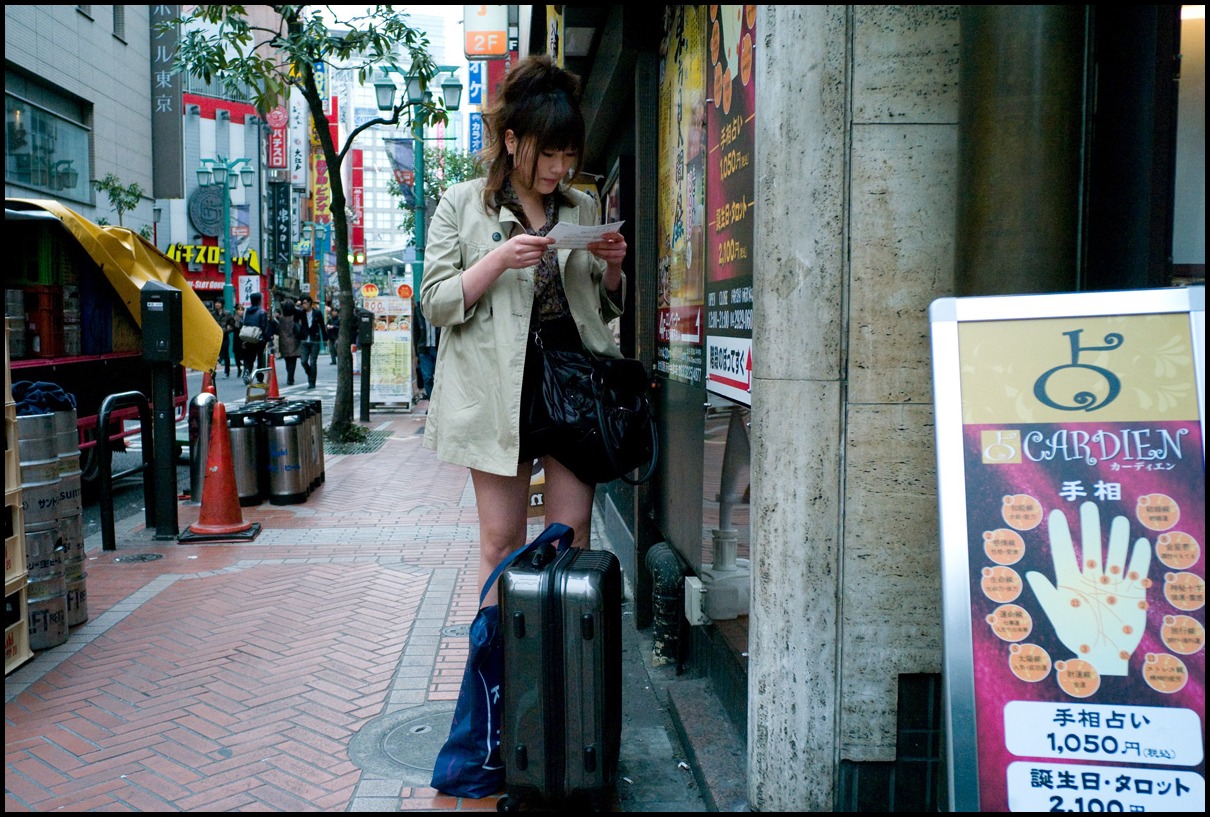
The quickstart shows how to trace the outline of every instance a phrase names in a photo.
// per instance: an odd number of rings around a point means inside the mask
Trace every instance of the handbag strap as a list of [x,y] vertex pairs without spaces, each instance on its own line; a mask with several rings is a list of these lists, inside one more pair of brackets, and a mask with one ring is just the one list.
[[[636,478],[632,478],[627,474],[623,473],[620,478],[625,482],[632,485],[639,485],[650,479],[654,474],[659,457],[659,437],[655,422],[653,420],[649,425],[651,436],[652,453],[646,469],[642,475]],[[648,395],[643,394],[642,399],[649,413],[652,411]],[[602,412],[598,411],[598,421],[603,430]],[[610,449],[610,459],[614,459],[612,449]]]
[[504,570],[523,553],[531,552],[541,547],[555,544],[557,553],[569,548],[575,532],[568,526],[560,523],[551,523],[534,541],[518,548],[503,559],[493,570],[482,589],[480,596],[480,606],[481,608],[489,591]]

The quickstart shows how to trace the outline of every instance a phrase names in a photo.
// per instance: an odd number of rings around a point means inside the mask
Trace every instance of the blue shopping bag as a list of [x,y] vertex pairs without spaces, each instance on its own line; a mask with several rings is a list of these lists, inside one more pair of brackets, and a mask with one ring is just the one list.
[[574,532],[564,524],[552,523],[532,542],[514,551],[497,566],[481,590],[480,608],[470,628],[470,648],[448,738],[436,757],[431,786],[445,795],[475,798],[488,797],[504,788],[505,773],[500,751],[501,692],[503,669],[503,641],[499,628],[499,605],[481,606],[488,592],[505,568],[516,559],[543,547],[556,547],[561,550],[569,546]]

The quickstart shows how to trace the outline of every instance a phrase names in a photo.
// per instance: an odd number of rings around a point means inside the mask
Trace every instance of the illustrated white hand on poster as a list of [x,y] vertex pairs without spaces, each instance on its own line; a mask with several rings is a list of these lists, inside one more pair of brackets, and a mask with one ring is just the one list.
[[1143,637],[1148,606],[1146,595],[1152,583],[1148,576],[1152,552],[1147,538],[1139,537],[1130,550],[1128,565],[1129,523],[1125,516],[1117,516],[1111,524],[1108,558],[1102,562],[1101,519],[1096,503],[1084,502],[1079,509],[1081,532],[1081,560],[1076,555],[1067,519],[1061,510],[1052,510],[1048,518],[1048,529],[1055,570],[1055,582],[1035,570],[1026,574],[1027,581],[1052,624],[1059,639],[1079,659],[1087,662],[1100,676],[1123,676],[1128,674],[1129,660]]

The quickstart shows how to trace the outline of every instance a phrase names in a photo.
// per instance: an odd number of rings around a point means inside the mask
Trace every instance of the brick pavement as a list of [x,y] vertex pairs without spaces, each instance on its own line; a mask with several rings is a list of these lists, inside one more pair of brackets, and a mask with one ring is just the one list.
[[[376,744],[391,717],[401,724],[385,737],[436,752],[453,708],[467,647],[465,631],[476,609],[477,518],[466,469],[440,463],[420,443],[423,415],[399,414],[369,424],[391,435],[374,453],[327,457],[325,482],[301,505],[243,507],[243,520],[262,523],[261,533],[252,542],[183,544],[157,541],[140,518],[119,526],[116,551],[102,552],[98,534],[87,542],[88,621],[72,629],[67,643],[43,652],[5,678],[5,811],[99,810],[170,811],[294,810],[299,811],[494,810],[496,797],[474,800],[443,797],[427,786],[428,768],[358,760],[367,739]],[[699,810],[702,802],[678,753],[656,735],[657,762],[632,758],[623,785],[639,785],[622,800],[625,810]],[[199,505],[179,505],[181,530],[197,519]],[[660,805],[640,803],[645,782]],[[159,555],[155,561],[128,561],[137,554]]]

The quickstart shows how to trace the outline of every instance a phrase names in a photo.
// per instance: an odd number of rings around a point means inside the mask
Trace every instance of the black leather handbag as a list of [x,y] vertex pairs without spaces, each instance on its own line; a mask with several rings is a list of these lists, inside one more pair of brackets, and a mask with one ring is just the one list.
[[[643,364],[635,359],[599,357],[582,352],[542,350],[542,378],[538,394],[534,395],[535,410],[544,416],[535,423],[552,442],[552,455],[585,483],[601,483],[621,479],[633,486],[647,481],[654,473],[659,453],[659,439],[652,406],[650,378]],[[636,478],[629,475],[635,470],[642,471]]]

